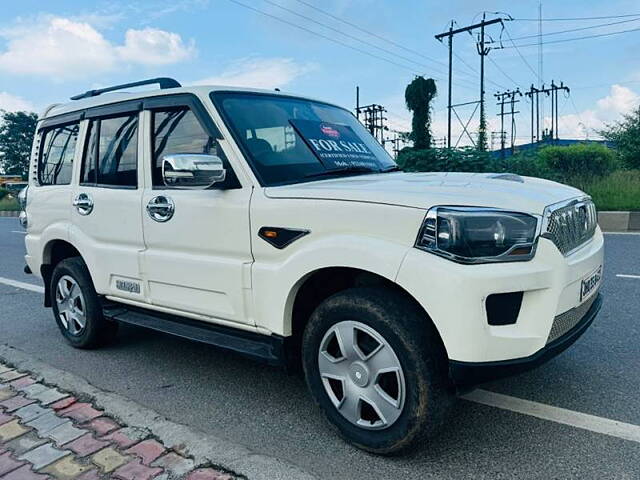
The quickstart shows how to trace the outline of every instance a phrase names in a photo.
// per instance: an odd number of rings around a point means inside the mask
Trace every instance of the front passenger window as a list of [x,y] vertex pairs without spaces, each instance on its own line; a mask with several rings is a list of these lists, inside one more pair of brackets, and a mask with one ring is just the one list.
[[226,164],[226,159],[222,150],[216,140],[205,130],[192,110],[186,107],[153,111],[153,145],[152,174],[154,187],[166,187],[162,175],[162,161],[164,156],[172,154],[205,154],[219,156]]

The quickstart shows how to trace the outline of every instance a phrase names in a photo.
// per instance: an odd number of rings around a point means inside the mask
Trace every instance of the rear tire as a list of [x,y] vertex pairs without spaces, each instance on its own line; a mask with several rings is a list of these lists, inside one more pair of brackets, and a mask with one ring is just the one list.
[[49,287],[52,301],[52,308],[56,322],[63,336],[74,348],[87,349],[96,348],[113,340],[117,332],[118,324],[103,318],[101,304],[92,282],[90,274],[86,265],[80,257],[73,257],[62,260],[55,266]]
[[352,288],[329,297],[314,311],[304,332],[302,350],[304,371],[309,390],[329,420],[346,440],[360,448],[376,454],[390,455],[408,449],[427,437],[435,435],[444,423],[453,400],[446,377],[446,353],[437,333],[423,311],[401,294],[385,288]]

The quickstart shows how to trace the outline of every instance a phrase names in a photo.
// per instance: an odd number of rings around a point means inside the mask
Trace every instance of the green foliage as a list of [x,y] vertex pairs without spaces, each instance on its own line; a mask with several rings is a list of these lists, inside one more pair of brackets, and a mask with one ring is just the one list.
[[0,200],[4,199],[10,193],[9,190],[2,188],[0,188]]
[[589,179],[579,178],[570,180],[569,184],[586,192],[592,197],[598,209],[603,210],[623,211],[630,210],[640,211],[640,170],[618,170],[609,175],[602,177],[596,177]]
[[614,143],[615,147],[622,162],[627,168],[640,168],[640,105],[632,113],[623,116],[623,120],[609,125],[599,133],[606,139]]
[[593,177],[599,177],[607,175],[614,171],[618,166],[617,158],[612,150],[601,144],[591,143],[593,144],[576,144],[568,146],[551,146],[540,149],[538,155],[542,173],[548,172],[559,181],[567,181],[573,178],[582,177],[586,178]]
[[479,172],[492,171],[494,163],[490,153],[476,150],[472,148],[450,149],[427,149],[405,148],[398,155],[397,163],[403,170],[412,172],[425,171],[447,171],[470,172]]
[[37,121],[37,114],[28,112],[10,112],[0,111],[0,169],[4,174],[15,175],[21,175],[23,179],[27,179],[27,174],[32,143]]
[[429,149],[431,146],[431,103],[437,94],[437,89],[435,81],[431,78],[427,79],[421,76],[417,76],[406,88],[405,93],[405,99],[407,108],[413,112],[412,125],[412,131],[409,138],[414,141],[414,147],[419,150],[424,149]]
[[498,170],[528,176],[540,177],[567,183],[579,178],[585,179],[606,176],[618,168],[618,161],[614,152],[602,144],[589,143],[585,144],[576,144],[568,146],[550,146],[535,150],[529,150],[509,157],[503,161],[498,162]]

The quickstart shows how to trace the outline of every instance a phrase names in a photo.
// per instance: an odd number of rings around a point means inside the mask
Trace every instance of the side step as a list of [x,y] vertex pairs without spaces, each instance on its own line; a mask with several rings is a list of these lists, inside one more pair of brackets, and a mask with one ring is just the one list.
[[212,345],[229,350],[274,366],[286,366],[285,358],[284,338],[276,335],[269,336],[223,326],[215,325],[200,321],[112,302],[104,302],[103,307],[103,316],[108,319],[152,329],[195,341]]

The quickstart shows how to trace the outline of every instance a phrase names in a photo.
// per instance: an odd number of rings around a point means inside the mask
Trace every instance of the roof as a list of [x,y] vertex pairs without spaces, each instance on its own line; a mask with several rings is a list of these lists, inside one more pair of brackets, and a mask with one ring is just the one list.
[[120,92],[105,93],[90,97],[59,104],[54,104],[48,107],[41,115],[41,119],[86,109],[130,100],[134,100],[166,95],[173,95],[183,93],[189,93],[197,95],[201,97],[206,97],[209,93],[217,91],[228,91],[248,93],[257,93],[286,96],[332,104],[333,103],[275,90],[258,89],[208,85],[200,85],[175,88],[171,88],[148,90],[132,92]]

